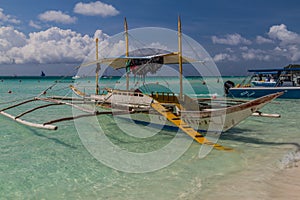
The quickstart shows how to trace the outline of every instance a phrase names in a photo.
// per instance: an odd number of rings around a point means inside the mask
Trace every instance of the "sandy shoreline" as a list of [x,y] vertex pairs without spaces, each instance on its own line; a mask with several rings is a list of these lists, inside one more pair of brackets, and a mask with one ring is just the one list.
[[[294,200],[300,200],[300,167],[295,166],[290,168],[278,169],[277,171],[273,172],[267,169],[263,172],[261,170],[245,171],[238,173],[227,179],[222,180],[215,185],[215,186],[203,191],[202,195],[203,199],[218,200],[216,199],[229,200],[238,200],[242,199],[247,200],[252,200],[256,199],[265,200],[287,200],[285,199]],[[201,192],[197,195],[201,197]],[[300,162],[296,163],[296,164],[300,165]],[[261,176],[262,172],[265,176]],[[190,198],[195,200],[195,197]]]
[[[280,199],[299,200],[300,198],[300,166],[298,167],[294,166],[296,167],[289,168],[282,170],[277,174],[276,174],[272,177],[268,183],[268,189],[267,187],[268,195],[269,199]],[[300,165],[300,163],[297,164]]]

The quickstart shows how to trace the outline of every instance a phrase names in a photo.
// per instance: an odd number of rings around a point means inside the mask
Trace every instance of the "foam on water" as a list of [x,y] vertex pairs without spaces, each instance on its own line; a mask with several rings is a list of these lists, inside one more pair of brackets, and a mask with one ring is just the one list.
[[295,152],[290,152],[285,155],[284,155],[282,159],[280,159],[279,164],[279,168],[282,169],[296,167],[298,167],[298,163],[300,160],[300,151],[295,151],[297,152],[293,151]]

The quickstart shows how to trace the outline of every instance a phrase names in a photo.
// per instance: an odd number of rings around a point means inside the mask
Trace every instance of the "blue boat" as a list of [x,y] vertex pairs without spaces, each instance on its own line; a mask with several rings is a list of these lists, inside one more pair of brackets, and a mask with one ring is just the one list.
[[278,98],[295,99],[300,99],[300,65],[291,64],[283,68],[275,69],[259,69],[247,70],[253,74],[247,77],[241,83],[236,85],[230,81],[226,81],[224,85],[225,94],[229,97],[240,98],[257,98],[266,95],[278,92],[284,91],[284,94]]

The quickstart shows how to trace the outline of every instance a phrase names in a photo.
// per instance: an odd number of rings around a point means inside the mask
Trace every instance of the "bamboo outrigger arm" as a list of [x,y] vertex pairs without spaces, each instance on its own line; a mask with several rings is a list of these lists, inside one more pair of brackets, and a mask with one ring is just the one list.
[[[117,115],[132,114],[138,112],[148,112],[148,110],[135,110],[133,109],[129,111],[130,110],[112,111],[105,111],[101,112],[84,108],[69,102],[58,100],[59,99],[64,99],[64,97],[60,98],[61,97],[56,97],[57,99],[51,98],[41,98],[37,97],[32,99],[24,101],[14,105],[4,108],[0,110],[0,114],[1,114],[15,121],[28,126],[38,128],[52,130],[57,130],[58,127],[52,124],[60,122],[73,120],[85,117],[97,116],[100,115]],[[30,122],[20,118],[23,117],[23,116],[37,110],[48,107],[52,106],[56,106],[57,105],[66,105],[70,106],[87,113],[88,114],[83,114],[75,116],[61,118],[52,120],[44,123],[40,123]],[[41,101],[49,103],[50,104],[47,104],[35,107],[28,110],[15,116],[4,111],[29,103],[35,101]],[[67,98],[69,100],[73,100],[68,98]]]
[[0,115],[1,114],[13,120],[25,125],[32,127],[46,129],[52,130],[56,130],[57,128],[57,126],[53,125],[48,125],[36,123],[25,121],[27,120],[23,120],[19,118],[17,118],[14,116],[3,111],[0,111]]

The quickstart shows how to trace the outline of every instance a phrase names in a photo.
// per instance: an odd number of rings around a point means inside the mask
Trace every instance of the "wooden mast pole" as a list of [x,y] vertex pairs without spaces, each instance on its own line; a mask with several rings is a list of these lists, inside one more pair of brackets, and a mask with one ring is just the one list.
[[[128,57],[129,57],[129,47],[128,32],[128,26],[127,21],[125,16],[124,22],[125,36],[125,43],[126,47],[125,56]],[[129,90],[129,73],[131,72],[127,72],[127,67],[126,70],[126,90]]]
[[183,87],[182,78],[183,74],[182,67],[182,39],[181,24],[181,20],[179,15],[178,17],[178,54],[179,70],[180,86],[180,90],[179,99],[182,100],[183,98]]
[[98,61],[99,57],[98,52],[98,47],[99,47],[98,43],[99,41],[97,37],[96,40],[96,59],[97,63],[96,72],[96,95],[100,94],[99,93],[99,77],[100,63]]

